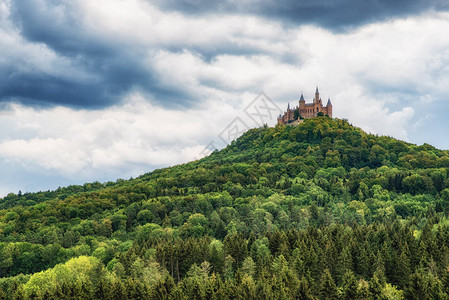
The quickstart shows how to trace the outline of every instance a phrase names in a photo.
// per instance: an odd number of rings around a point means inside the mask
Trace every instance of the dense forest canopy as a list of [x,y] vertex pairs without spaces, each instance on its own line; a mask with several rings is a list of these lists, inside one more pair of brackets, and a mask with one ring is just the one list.
[[71,186],[48,192],[10,194],[0,200],[0,299],[50,299],[69,298],[96,299],[100,298],[121,299],[147,298],[168,299],[298,298],[305,299],[449,299],[449,153],[426,144],[418,146],[388,137],[368,134],[344,120],[319,117],[307,120],[295,127],[281,125],[252,129],[224,149],[198,161],[154,171],[135,179]]

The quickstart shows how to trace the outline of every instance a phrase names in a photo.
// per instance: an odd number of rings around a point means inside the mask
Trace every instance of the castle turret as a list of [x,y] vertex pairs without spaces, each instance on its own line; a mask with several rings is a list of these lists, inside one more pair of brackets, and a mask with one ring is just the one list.
[[328,116],[332,118],[333,109],[332,104],[330,98],[328,98],[328,101],[326,106],[327,114]]
[[301,109],[305,107],[305,100],[302,92],[301,95],[299,102],[299,109]]
[[318,103],[320,99],[319,97],[319,93],[318,86],[316,88],[315,97],[313,102],[316,103]]

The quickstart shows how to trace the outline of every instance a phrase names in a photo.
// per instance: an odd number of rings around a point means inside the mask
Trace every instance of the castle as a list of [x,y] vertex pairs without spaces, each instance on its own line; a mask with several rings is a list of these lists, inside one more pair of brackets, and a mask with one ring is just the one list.
[[290,108],[290,104],[288,104],[287,110],[284,114],[279,116],[277,120],[278,124],[293,125],[300,123],[303,119],[314,118],[320,113],[327,116],[332,117],[332,105],[329,97],[326,107],[325,105],[324,107],[321,99],[319,95],[318,86],[315,93],[315,98],[313,99],[313,103],[306,104],[304,97],[302,93],[299,101],[299,106],[294,108]]

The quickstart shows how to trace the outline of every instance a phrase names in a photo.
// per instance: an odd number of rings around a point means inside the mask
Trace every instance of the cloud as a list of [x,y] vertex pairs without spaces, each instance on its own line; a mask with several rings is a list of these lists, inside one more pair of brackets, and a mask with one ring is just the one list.
[[[204,156],[206,144],[212,143],[217,149],[225,146],[218,136],[235,117],[246,118],[245,122],[252,127],[256,125],[244,115],[243,109],[253,100],[256,95],[248,93],[236,96],[228,101],[211,100],[198,107],[189,109],[168,109],[152,104],[139,93],[134,93],[126,98],[122,103],[103,109],[76,109],[60,106],[54,107],[38,108],[11,103],[3,107],[0,113],[0,127],[4,129],[0,134],[0,168],[8,177],[0,181],[0,195],[13,191],[33,191],[67,185],[92,181],[106,181],[137,176],[155,169],[195,160]],[[271,123],[276,122],[273,115]]]
[[[179,156],[173,157],[171,152],[178,143],[186,147],[190,145],[197,146],[197,137],[202,128],[192,128],[192,137],[187,137],[185,132],[181,132],[174,130],[182,123],[181,112],[173,112],[168,115],[164,114],[161,110],[143,102],[139,99],[119,107],[114,106],[106,110],[74,110],[69,108],[57,107],[51,109],[39,110],[24,107],[20,105],[13,105],[11,114],[2,121],[15,123],[17,129],[28,131],[34,137],[28,138],[5,139],[0,145],[0,155],[5,158],[23,162],[23,166],[29,166],[36,165],[40,168],[68,174],[80,174],[88,172],[90,168],[116,168],[123,164],[137,165],[142,164],[151,164],[155,166],[161,166],[180,161]],[[171,146],[170,152],[165,155],[160,154],[169,146]]]
[[[355,7],[352,1],[307,1],[270,3],[266,1],[225,2],[221,12],[208,11],[209,6],[201,1],[175,2],[159,2],[155,5],[143,0],[120,1],[116,0],[82,1],[84,0],[54,2],[46,0],[18,0],[9,2],[4,0],[2,14],[6,20],[0,29],[2,48],[6,49],[7,58],[0,62],[0,74],[4,79],[0,85],[0,102],[18,101],[28,105],[62,105],[79,108],[97,109],[119,103],[131,93],[138,91],[146,95],[147,99],[162,106],[192,107],[208,99],[211,93],[194,87],[200,85],[226,93],[229,87],[240,91],[249,85],[240,81],[253,81],[254,85],[263,85],[261,79],[267,72],[259,72],[260,75],[248,74],[240,68],[229,65],[218,74],[219,78],[197,78],[186,72],[178,73],[177,68],[194,60],[216,66],[218,60],[239,65],[257,57],[261,66],[266,66],[270,60],[280,65],[291,65],[297,68],[306,68],[312,59],[322,59],[319,54],[339,49],[341,42],[349,41],[353,47],[346,49],[345,55],[352,55],[360,67],[352,66],[357,75],[376,90],[380,88],[405,89],[418,81],[430,83],[429,77],[436,76],[447,68],[447,39],[432,33],[443,34],[440,25],[447,28],[447,15],[440,13],[405,19],[392,25],[377,23],[345,33],[336,34],[313,26],[303,26],[310,23],[324,25],[310,20],[333,20],[326,13],[338,15],[348,7]],[[431,10],[444,9],[444,4],[436,2],[408,1],[400,4],[384,1],[365,1],[356,15],[365,20],[364,14],[377,15],[376,11],[391,11],[393,16],[402,15],[398,11],[412,12],[417,7]],[[383,78],[387,70],[365,72],[369,69],[394,68],[396,76],[387,86]],[[298,14],[298,26],[285,27],[283,22],[284,14]],[[170,66],[164,73],[163,62],[174,57],[187,60]],[[426,55],[417,74],[411,75],[417,69],[416,62],[409,61],[422,54]],[[198,4],[208,13],[200,16],[189,14]],[[393,33],[379,35],[376,30],[383,31],[381,26],[391,26]],[[279,18],[265,18],[268,13],[279,14]],[[219,79],[235,77],[225,83]],[[431,18],[433,22],[425,22],[426,18]],[[377,64],[380,59],[386,63]]]
[[112,39],[113,32],[108,32],[110,36],[95,31],[84,13],[82,1],[62,2],[56,5],[52,2],[40,0],[24,1],[18,0],[11,3],[8,16],[11,21],[2,28],[0,34],[8,38],[5,43],[4,48],[9,50],[9,59],[1,62],[2,77],[6,79],[0,86],[0,101],[19,101],[28,105],[63,105],[81,108],[94,108],[106,107],[119,102],[136,88],[157,96],[157,100],[179,99],[178,103],[182,103],[181,96],[168,89],[162,88],[150,69],[142,65],[142,59],[149,50],[135,41]]
[[[138,90],[160,105],[174,105],[187,107],[205,99],[164,81],[159,77],[158,66],[148,63],[156,60],[161,52],[182,53],[187,49],[204,59],[212,59],[225,53],[239,54],[268,53],[283,51],[281,42],[277,44],[269,39],[276,36],[281,32],[281,25],[267,22],[256,17],[240,16],[211,16],[205,19],[199,19],[174,13],[166,13],[143,1],[63,1],[57,4],[44,0],[12,1],[9,10],[5,9],[5,13],[10,21],[3,29],[3,34],[9,36],[12,45],[4,45],[8,49],[14,49],[9,60],[0,66],[6,79],[0,87],[0,101],[17,101],[30,105],[63,105],[81,108],[98,108],[116,104],[130,93]],[[47,56],[42,62],[32,58]]]
[[[14,182],[23,181],[23,189],[36,190],[47,184],[58,185],[133,176],[158,168],[192,160],[212,141],[219,141],[218,135],[236,116],[255,126],[241,111],[262,90],[280,106],[295,105],[302,90],[309,102],[318,84],[324,101],[331,97],[336,117],[349,119],[351,123],[373,133],[385,134],[415,142],[429,142],[449,149],[441,137],[449,124],[446,117],[449,88],[449,14],[444,12],[428,12],[418,15],[367,24],[370,18],[381,19],[391,15],[374,13],[360,20],[343,22],[339,26],[366,24],[347,31],[333,31],[310,19],[284,24],[288,17],[276,12],[282,10],[282,5],[273,7],[273,16],[268,17],[270,4],[258,1],[230,2],[223,4],[221,13],[207,9],[196,14],[186,6],[149,2],[141,0],[54,1],[38,0],[0,0],[0,77],[0,167],[11,179],[2,181],[0,191],[21,188]],[[337,2],[321,1],[310,3],[302,1],[292,7],[303,6],[305,11],[319,7],[325,11]],[[378,1],[379,10],[394,10],[389,2]],[[432,2],[424,10],[441,9],[438,3]],[[407,5],[423,5],[419,0]],[[344,7],[351,1],[339,1]],[[413,10],[408,6],[405,15]]]
[[[103,110],[77,110],[61,107],[38,109],[17,104],[11,104],[8,109],[0,118],[0,126],[8,128],[10,136],[0,138],[0,157],[10,163],[14,163],[32,172],[53,173],[66,178],[88,178],[103,177],[107,174],[134,176],[153,169],[193,160],[221,128],[222,124],[236,115],[237,110],[226,104],[213,104],[193,110],[168,110],[153,106],[139,95],[132,95],[121,106],[113,106]],[[221,119],[220,123],[213,122]]]
[[368,0],[364,1],[352,0],[283,0],[276,1],[260,0],[237,1],[233,0],[222,1],[186,0],[156,0],[157,5],[162,8],[197,16],[204,14],[222,13],[256,15],[263,16],[269,19],[278,21],[295,26],[310,24],[336,31],[346,30],[371,23],[421,14],[431,11],[447,11],[449,7],[447,2],[439,0],[399,0],[395,1],[383,0]]

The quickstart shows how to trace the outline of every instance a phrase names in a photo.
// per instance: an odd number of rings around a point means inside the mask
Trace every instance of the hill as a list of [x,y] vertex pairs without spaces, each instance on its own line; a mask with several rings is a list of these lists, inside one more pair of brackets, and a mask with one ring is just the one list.
[[440,150],[428,145],[417,146],[388,137],[368,134],[344,120],[319,117],[307,120],[295,127],[281,126],[252,129],[224,149],[200,160],[152,172],[135,179],[62,188],[55,191],[10,195],[0,201],[0,297],[28,297],[119,298],[246,298],[395,298],[446,298],[449,292],[449,221],[449,151]]

